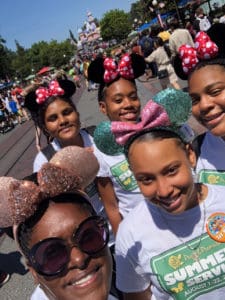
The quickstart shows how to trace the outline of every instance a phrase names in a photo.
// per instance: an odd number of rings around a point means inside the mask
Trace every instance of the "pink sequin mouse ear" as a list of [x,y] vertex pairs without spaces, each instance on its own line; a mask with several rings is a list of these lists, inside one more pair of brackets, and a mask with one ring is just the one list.
[[27,218],[32,215],[37,206],[41,200],[40,189],[33,183],[28,181],[18,180],[11,177],[0,177],[0,227],[9,227],[14,224],[18,224],[22,222]]
[[58,194],[63,191],[67,190],[71,191],[75,191],[79,189],[84,190],[95,178],[99,169],[99,165],[97,160],[94,154],[89,150],[76,146],[69,146],[64,148],[53,156],[49,163],[45,164],[38,173],[38,181],[42,191],[48,191],[48,194],[52,196]]
[[82,190],[95,179],[99,168],[98,162],[93,153],[80,147],[72,146],[63,149],[55,154],[49,163],[44,164],[43,166],[37,174],[38,183],[39,185],[27,180],[18,180],[11,177],[0,177],[0,227],[8,227],[13,225],[17,225],[23,222],[28,218],[33,215],[38,208],[39,203],[43,201],[48,197],[53,197],[62,193],[75,192]]

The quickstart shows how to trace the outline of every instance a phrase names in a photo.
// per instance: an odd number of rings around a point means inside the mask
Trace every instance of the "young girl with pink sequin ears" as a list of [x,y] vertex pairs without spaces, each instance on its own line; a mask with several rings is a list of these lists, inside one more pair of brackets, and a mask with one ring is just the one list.
[[225,227],[225,206],[224,197],[225,187],[195,183],[192,172],[196,162],[196,157],[189,141],[189,136],[183,126],[191,112],[191,100],[187,93],[177,90],[168,89],[158,93],[146,105],[142,110],[140,122],[133,124],[122,122],[102,123],[95,133],[96,144],[104,151],[105,146],[102,142],[100,132],[104,129],[104,134],[108,136],[108,147],[115,151],[116,147],[123,149],[145,200],[140,202],[126,217],[120,224],[116,238],[117,287],[124,293],[124,300],[147,300],[152,299],[163,300],[182,299],[199,300],[222,299],[225,292],[224,273],[224,261],[220,255],[224,256],[224,249],[225,235],[223,231]]

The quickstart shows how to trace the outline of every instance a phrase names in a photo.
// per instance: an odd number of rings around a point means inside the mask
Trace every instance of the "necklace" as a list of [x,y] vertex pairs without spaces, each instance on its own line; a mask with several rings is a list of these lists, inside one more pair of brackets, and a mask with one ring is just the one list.
[[[202,240],[205,227],[206,217],[206,209],[205,202],[203,199],[203,221],[202,225],[201,232],[199,239],[196,245],[194,246],[191,245],[183,240],[178,236],[174,234],[180,242],[186,246],[189,250],[194,251],[198,249],[200,245]],[[172,228],[169,223],[166,217],[164,216],[158,206],[158,209],[159,213],[163,220],[166,225],[171,232],[173,232]],[[198,185],[198,190],[199,196],[200,194],[199,200],[201,200],[203,195],[202,194],[200,185]],[[199,255],[197,254],[196,254],[197,256]],[[199,189],[200,187],[200,191]]]

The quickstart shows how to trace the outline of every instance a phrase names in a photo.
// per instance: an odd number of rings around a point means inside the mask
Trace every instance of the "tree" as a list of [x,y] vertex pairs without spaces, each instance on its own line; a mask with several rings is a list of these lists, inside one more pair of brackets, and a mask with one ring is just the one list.
[[135,19],[140,20],[144,23],[145,21],[149,21],[150,12],[148,8],[147,7],[148,3],[145,3],[145,1],[141,1],[141,0],[134,3],[132,3],[130,12],[130,16],[131,22],[134,22]]
[[115,9],[117,10],[111,10],[108,12],[106,12],[100,22],[100,26],[101,34],[103,40],[108,41],[112,39],[115,39],[119,41],[127,37],[132,28],[132,26],[129,18],[129,14],[124,12],[125,11],[121,10]]

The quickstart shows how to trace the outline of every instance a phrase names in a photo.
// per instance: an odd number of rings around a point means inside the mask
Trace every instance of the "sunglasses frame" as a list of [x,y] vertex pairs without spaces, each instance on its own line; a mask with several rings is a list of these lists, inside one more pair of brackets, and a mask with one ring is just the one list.
[[[33,246],[29,251],[28,256],[30,265],[33,267],[38,274],[49,277],[54,276],[56,276],[63,272],[67,267],[67,265],[70,259],[70,254],[72,247],[76,247],[81,251],[86,254],[90,256],[95,256],[99,253],[107,246],[109,239],[109,230],[107,222],[104,217],[98,216],[92,216],[85,219],[85,220],[80,223],[78,227],[73,234],[73,239],[72,237],[73,242],[70,244],[66,241],[60,238],[54,237],[48,238],[40,241]],[[67,262],[58,270],[53,273],[49,274],[42,271],[42,267],[41,266],[37,261],[35,257],[37,251],[40,246],[44,243],[51,241],[52,240],[53,241],[60,242],[62,246],[63,245],[65,246],[67,253]],[[83,226],[89,222],[91,222],[95,221],[97,226],[105,230],[103,234],[106,236],[104,243],[102,247],[96,251],[85,251],[79,246],[79,242],[77,241],[77,237],[78,237],[81,231]]]

